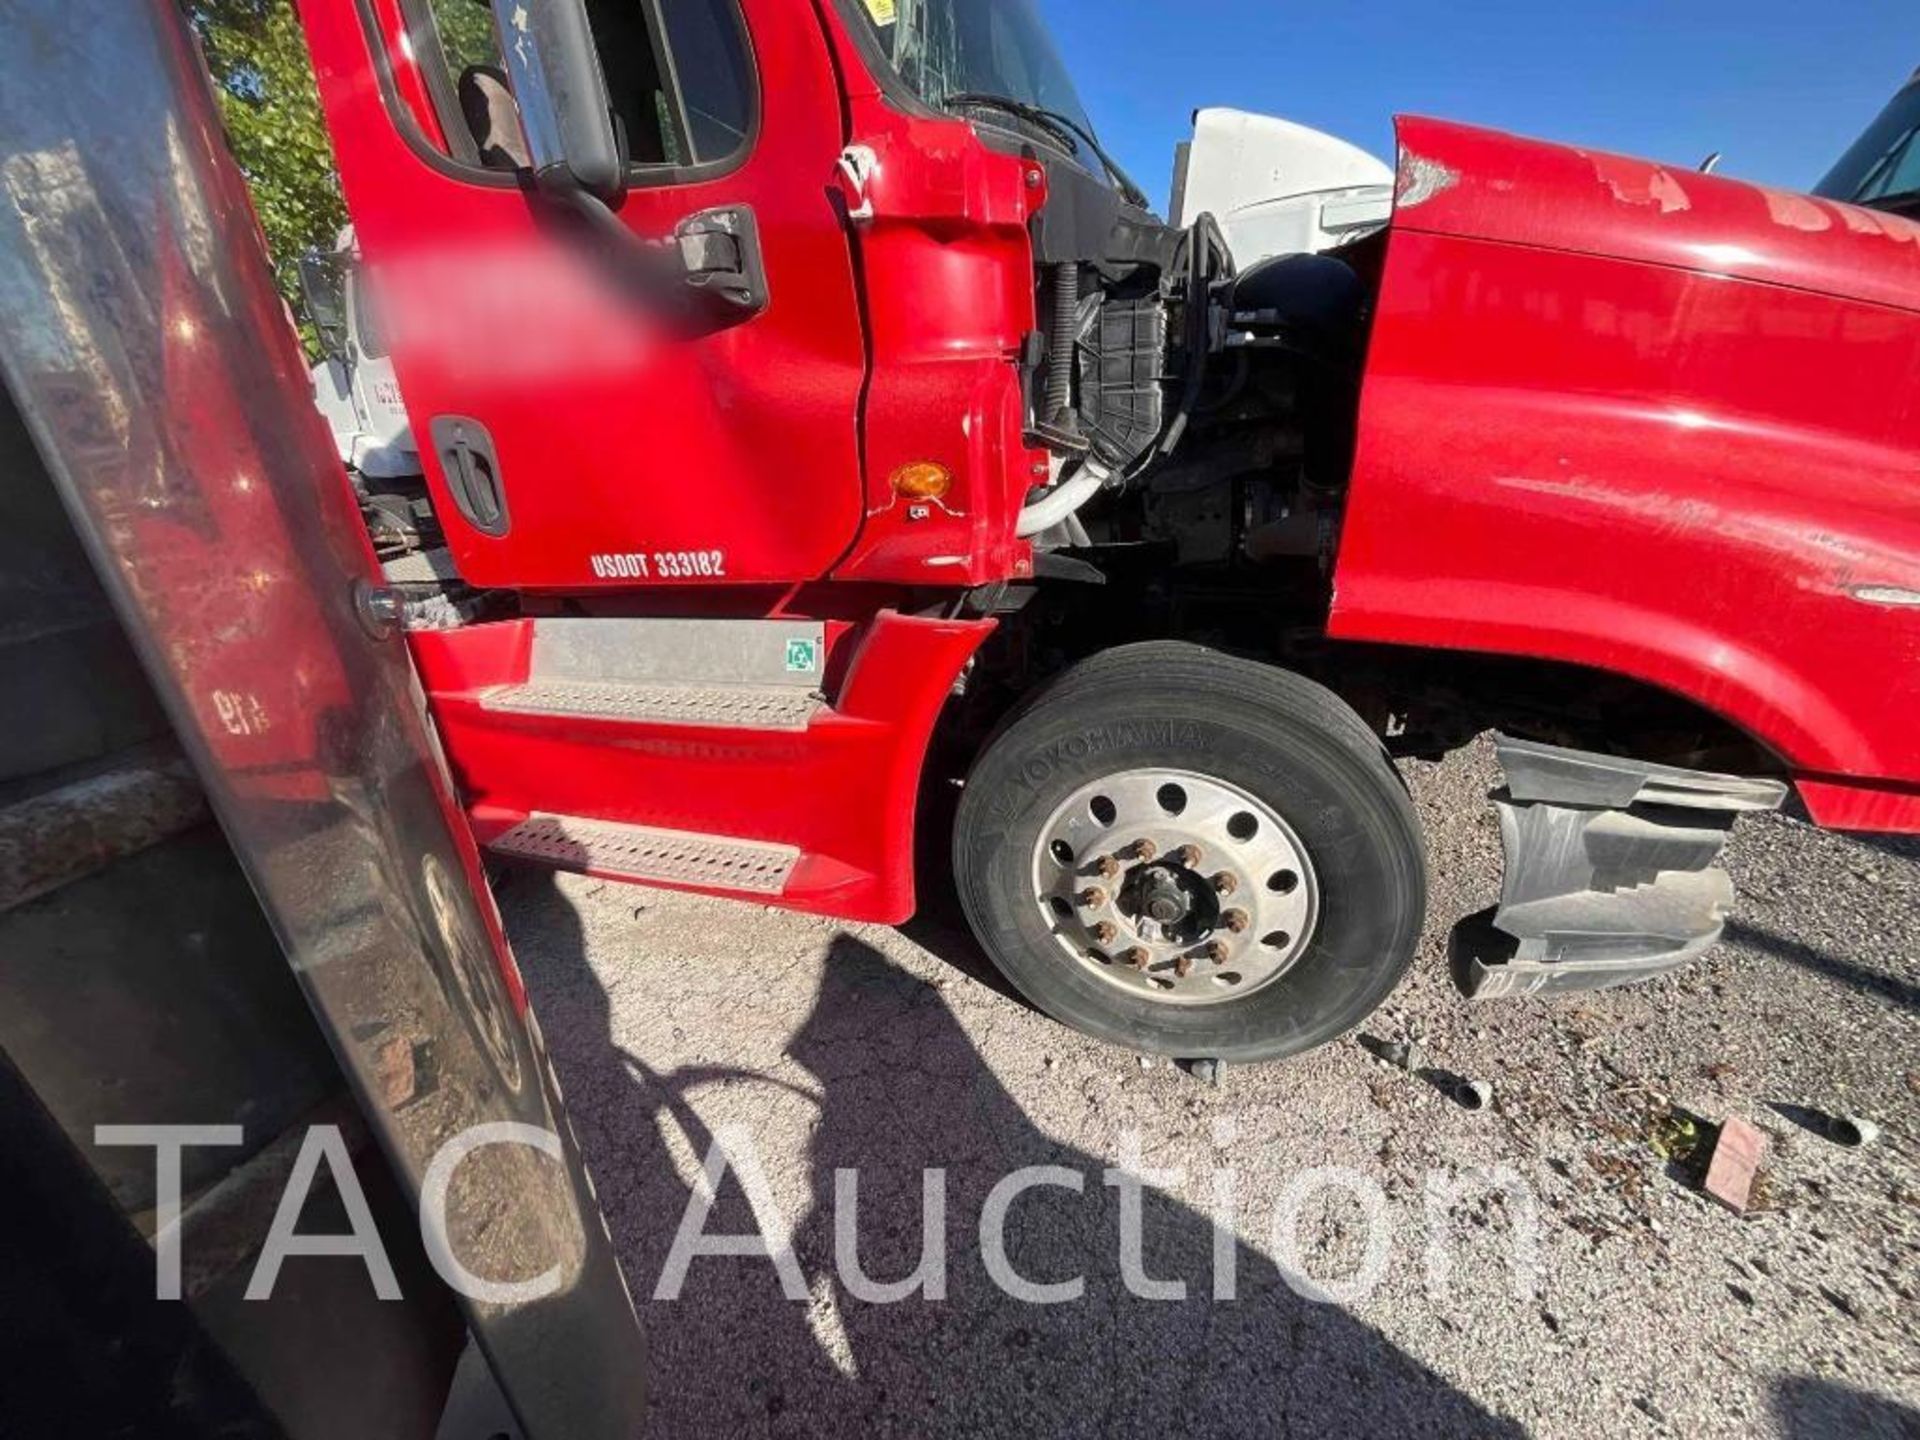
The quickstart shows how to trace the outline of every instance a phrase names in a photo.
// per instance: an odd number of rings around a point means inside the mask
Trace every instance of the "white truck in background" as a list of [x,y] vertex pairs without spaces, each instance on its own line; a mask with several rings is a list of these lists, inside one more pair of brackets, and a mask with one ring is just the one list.
[[352,226],[342,229],[332,254],[307,256],[300,263],[301,286],[308,312],[323,345],[324,358],[310,370],[315,401],[333,435],[337,453],[351,476],[382,556],[419,550],[432,538],[433,526],[422,463],[365,276]]
[[1178,146],[1169,220],[1175,228],[1190,225],[1202,212],[1212,214],[1238,263],[1244,268],[1270,256],[1320,253],[1384,227],[1392,216],[1395,172],[1386,162],[1347,141],[1283,119],[1226,108],[1204,108],[1194,114],[1194,139]]

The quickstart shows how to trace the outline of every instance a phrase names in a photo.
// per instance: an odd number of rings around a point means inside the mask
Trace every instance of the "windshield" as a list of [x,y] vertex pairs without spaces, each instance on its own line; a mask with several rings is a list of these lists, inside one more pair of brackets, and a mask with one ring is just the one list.
[[[948,97],[970,93],[998,95],[1059,113],[1090,133],[1093,129],[1064,64],[1032,0],[852,0],[853,6],[900,77],[929,105],[944,109]],[[1031,128],[1001,116],[978,117],[1029,134]],[[1060,137],[1042,134],[1057,146]]]
[[1920,80],[1909,84],[1890,104],[1815,189],[1815,195],[1880,208],[1910,210],[1920,206]]

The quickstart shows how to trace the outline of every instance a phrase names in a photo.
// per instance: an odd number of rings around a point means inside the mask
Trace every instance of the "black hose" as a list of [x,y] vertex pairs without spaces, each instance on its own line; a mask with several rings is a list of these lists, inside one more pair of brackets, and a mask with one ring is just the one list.
[[1062,262],[1052,266],[1051,305],[1048,328],[1049,364],[1047,383],[1047,416],[1056,423],[1073,414],[1072,376],[1078,324],[1079,270],[1077,262]]
[[1187,372],[1177,408],[1152,455],[1162,457],[1170,455],[1179,444],[1200,401],[1208,370],[1209,350],[1209,294],[1215,275],[1230,273],[1231,255],[1216,221],[1210,213],[1201,214],[1187,236],[1186,356]]

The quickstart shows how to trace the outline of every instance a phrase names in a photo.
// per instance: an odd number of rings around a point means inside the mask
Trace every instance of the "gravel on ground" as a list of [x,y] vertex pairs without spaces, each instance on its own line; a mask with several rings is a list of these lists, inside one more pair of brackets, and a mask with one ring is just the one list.
[[[937,893],[905,931],[824,921],[728,902],[515,871],[501,891],[513,941],[649,1338],[654,1435],[697,1436],[1920,1435],[1920,845],[1831,836],[1785,816],[1743,820],[1728,854],[1741,899],[1726,941],[1694,968],[1639,988],[1553,1001],[1463,1002],[1446,974],[1449,928],[1495,901],[1501,872],[1491,747],[1484,741],[1439,763],[1406,766],[1427,827],[1434,881],[1430,923],[1410,980],[1358,1034],[1294,1062],[1230,1069],[1218,1085],[1066,1032],[1007,993]],[[1701,1140],[1726,1116],[1743,1116],[1770,1137],[1752,1209],[1738,1217],[1697,1190]],[[673,1300],[669,1258],[716,1139],[729,1159],[703,1233],[770,1237],[792,1254],[694,1257]],[[980,1221],[998,1181],[1034,1165],[1054,1169],[1006,1212],[1005,1261],[1033,1285],[1082,1284],[1054,1304],[1012,1294],[988,1272]],[[922,1263],[927,1187],[944,1195],[944,1296],[862,1300],[844,1277],[899,1281]],[[1819,1133],[1819,1113],[1861,1115],[1881,1127],[1876,1142],[1848,1150]],[[1368,1044],[1414,1039],[1428,1058],[1426,1077],[1385,1064]],[[1475,1114],[1442,1093],[1445,1074],[1487,1082],[1494,1098]],[[1119,1240],[1130,1210],[1145,1238],[1133,1257]],[[1145,1187],[1113,1183],[1128,1154]]]

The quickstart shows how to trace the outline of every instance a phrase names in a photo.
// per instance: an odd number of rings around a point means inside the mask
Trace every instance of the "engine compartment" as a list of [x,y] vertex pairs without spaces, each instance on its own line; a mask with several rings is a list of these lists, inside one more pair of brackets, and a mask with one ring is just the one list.
[[[1029,371],[1031,429],[1054,457],[1050,484],[1031,499],[1022,530],[1045,555],[1078,557],[1107,573],[1138,570],[1150,553],[1155,568],[1307,597],[1325,590],[1336,550],[1341,503],[1351,465],[1369,327],[1384,260],[1386,201],[1379,195],[1369,223],[1336,232],[1274,220],[1272,202],[1245,207],[1268,212],[1261,227],[1240,227],[1256,254],[1238,257],[1218,216],[1205,209],[1184,226],[1158,226],[1150,244],[1137,217],[1118,221],[1097,252],[1070,259],[1047,258],[1048,232],[1041,233],[1037,290],[1043,348]],[[1323,248],[1259,254],[1262,237],[1312,230]],[[1347,187],[1339,193],[1349,212],[1372,192]],[[1187,184],[1175,197],[1176,213],[1194,192]],[[1187,156],[1178,186],[1196,162]]]

